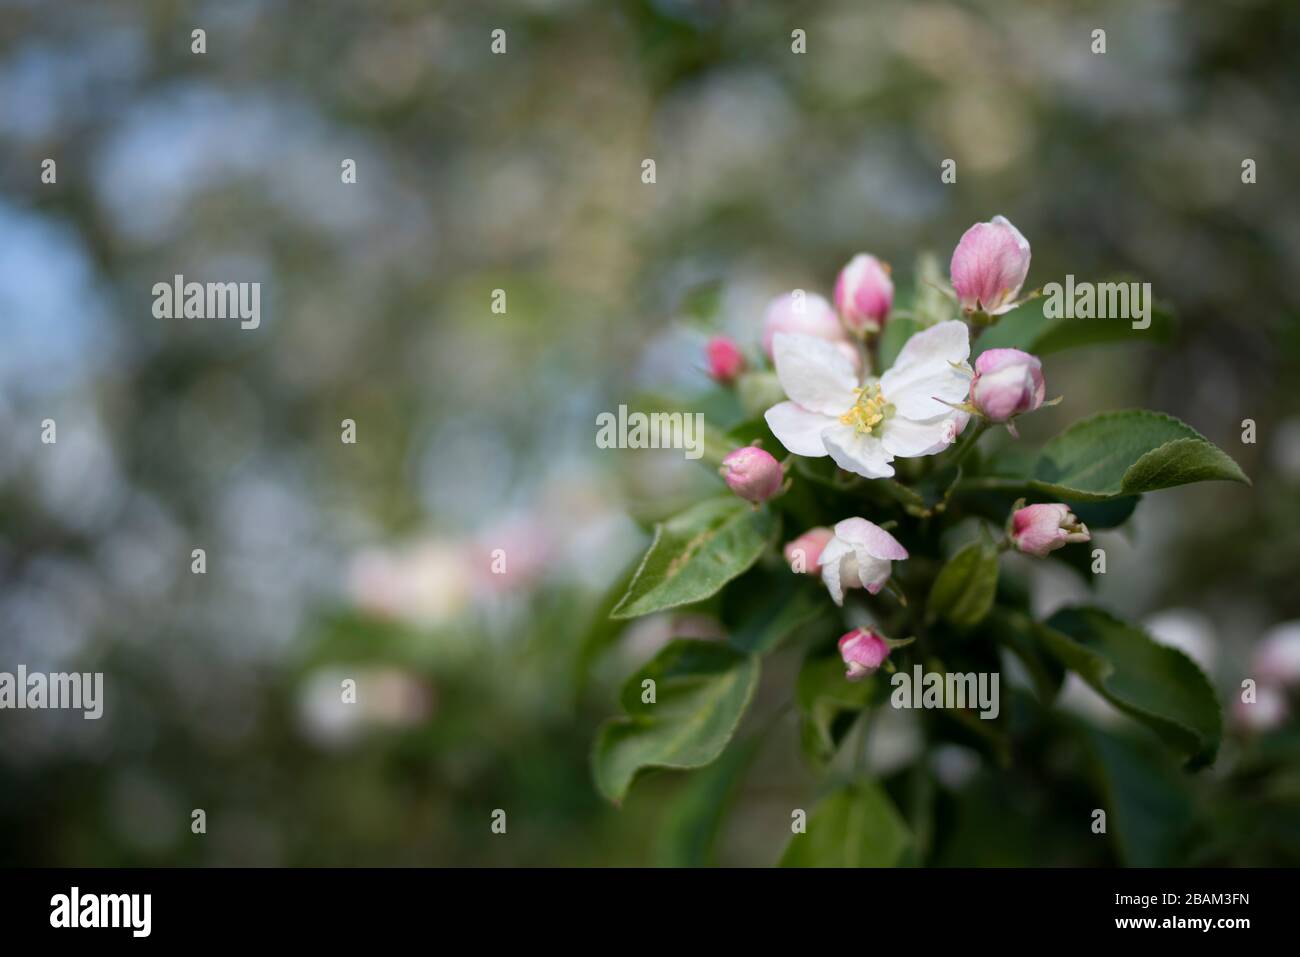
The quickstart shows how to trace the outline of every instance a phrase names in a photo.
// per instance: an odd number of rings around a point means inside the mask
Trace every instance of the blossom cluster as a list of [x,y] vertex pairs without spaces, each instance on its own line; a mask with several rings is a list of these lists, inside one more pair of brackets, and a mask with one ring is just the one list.
[[[939,455],[995,423],[1016,434],[1015,420],[1048,404],[1041,359],[1016,348],[987,348],[971,363],[972,335],[1026,300],[1019,298],[1031,264],[1030,242],[1003,216],[970,226],[958,243],[950,259],[950,296],[960,317],[934,323],[911,334],[890,366],[878,375],[872,366],[877,343],[894,313],[894,286],[889,265],[870,253],[854,255],[837,276],[832,299],[799,290],[774,299],[766,309],[761,336],[762,350],[787,398],[767,409],[764,418],[772,434],[792,457],[829,458],[842,470],[867,481],[894,480],[897,460]],[[843,604],[847,591],[860,588],[874,596],[889,584],[893,562],[908,560],[908,552],[887,529],[859,516],[850,516],[833,526],[807,529],[785,546],[792,572],[819,575],[834,603]],[[1089,531],[1064,503],[1019,504],[1008,519],[1004,546],[1040,558],[1067,544],[1089,540]],[[746,446],[726,456],[722,475],[733,492],[758,506],[788,489],[788,465],[758,446]],[[876,671],[887,659],[891,642],[873,630],[854,629],[839,644],[851,680]],[[748,366],[738,343],[721,336],[709,341],[706,357],[710,374],[720,383],[732,385]]]

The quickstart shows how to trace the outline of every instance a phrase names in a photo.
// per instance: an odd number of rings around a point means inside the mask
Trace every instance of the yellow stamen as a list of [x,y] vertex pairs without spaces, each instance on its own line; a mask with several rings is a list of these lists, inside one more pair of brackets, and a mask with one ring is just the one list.
[[873,383],[854,390],[857,399],[853,407],[840,416],[839,420],[842,424],[854,427],[859,433],[870,434],[885,418],[892,408],[882,395],[878,384]]

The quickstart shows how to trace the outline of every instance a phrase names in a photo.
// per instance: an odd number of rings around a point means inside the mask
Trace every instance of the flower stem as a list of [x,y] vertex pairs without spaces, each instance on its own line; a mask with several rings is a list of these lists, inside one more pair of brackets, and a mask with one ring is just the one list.
[[969,454],[988,427],[987,421],[981,419],[976,425],[962,436],[948,463],[949,467],[955,467],[961,464]]
[[992,491],[1017,491],[1024,492],[1031,491],[1028,479],[991,476],[963,479],[957,483],[955,492],[979,490]]

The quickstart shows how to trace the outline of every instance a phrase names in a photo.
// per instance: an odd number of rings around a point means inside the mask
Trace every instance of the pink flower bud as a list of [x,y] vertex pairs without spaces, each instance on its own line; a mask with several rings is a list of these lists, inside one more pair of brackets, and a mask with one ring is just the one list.
[[1252,667],[1253,676],[1261,682],[1286,687],[1300,685],[1300,621],[1294,621],[1273,627],[1264,637],[1256,648],[1253,656]]
[[817,294],[797,292],[779,296],[770,303],[765,314],[762,343],[765,354],[772,359],[773,339],[777,333],[812,336],[833,342],[847,342],[846,334],[835,312],[825,298]]
[[715,336],[709,340],[706,346],[706,354],[710,376],[720,384],[731,384],[745,367],[744,357],[735,341],[725,336]]
[[784,557],[796,573],[815,575],[821,574],[818,566],[820,557],[825,546],[834,536],[832,530],[825,527],[816,527],[805,532],[797,538],[786,544],[784,551]]
[[888,265],[867,254],[857,254],[839,273],[834,292],[835,305],[846,328],[857,335],[879,332],[885,323],[892,306],[894,289]]
[[770,454],[756,446],[746,446],[732,452],[723,459],[721,473],[728,486],[740,497],[756,504],[764,502],[776,495],[782,486],[783,474],[780,463]]
[[1249,731],[1262,732],[1277,729],[1286,723],[1289,709],[1285,695],[1273,686],[1261,685],[1257,688],[1255,700],[1251,702],[1244,701],[1238,696],[1233,705],[1233,715],[1237,726]]
[[853,681],[858,680],[875,672],[889,655],[890,647],[883,637],[873,629],[865,628],[858,628],[843,635],[839,640],[838,646],[844,662],[847,666],[846,679]]
[[990,315],[1000,315],[1015,307],[1015,299],[1027,275],[1031,256],[1030,245],[1020,232],[1003,216],[997,216],[990,222],[975,224],[964,233],[954,251],[950,266],[951,280],[963,310],[968,313],[979,310]]
[[1019,414],[1036,410],[1042,405],[1045,397],[1045,384],[1039,358],[1016,349],[988,349],[976,359],[974,377],[971,383],[970,402],[990,421],[1002,423]]
[[1013,515],[1011,536],[1014,546],[1020,551],[1040,558],[1068,543],[1090,541],[1090,535],[1086,526],[1078,520],[1065,504],[1057,503],[1032,505],[1018,509]]

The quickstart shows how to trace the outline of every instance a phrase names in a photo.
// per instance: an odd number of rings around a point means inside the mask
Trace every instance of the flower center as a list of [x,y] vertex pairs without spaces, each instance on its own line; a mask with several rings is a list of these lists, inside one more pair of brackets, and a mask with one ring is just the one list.
[[869,434],[893,411],[893,407],[882,395],[879,384],[872,383],[854,390],[857,397],[855,404],[838,418],[842,424],[854,427],[859,433]]

